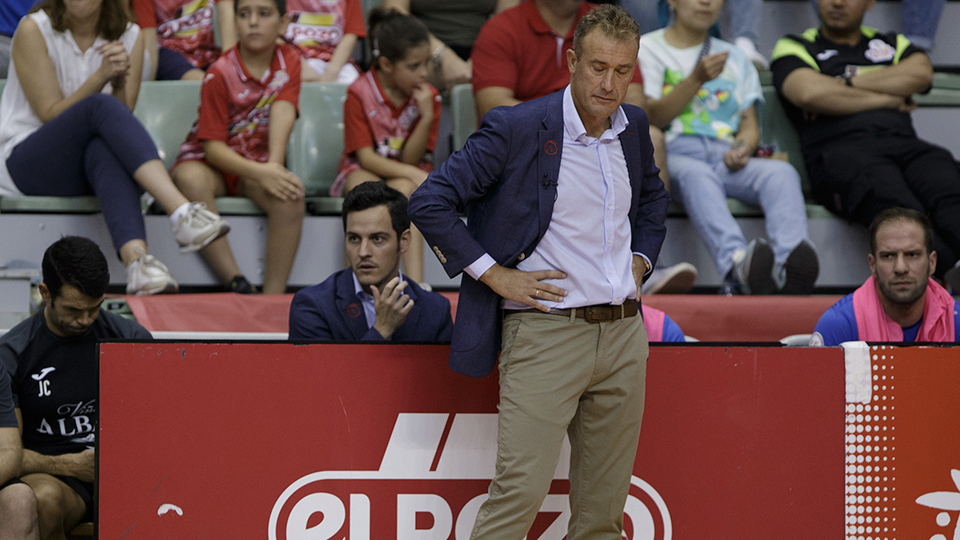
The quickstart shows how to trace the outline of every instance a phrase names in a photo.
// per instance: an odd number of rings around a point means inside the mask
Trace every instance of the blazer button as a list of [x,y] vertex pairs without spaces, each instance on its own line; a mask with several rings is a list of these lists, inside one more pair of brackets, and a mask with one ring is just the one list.
[[518,261],[523,261],[525,258],[525,254],[523,253],[521,253],[518,258]]

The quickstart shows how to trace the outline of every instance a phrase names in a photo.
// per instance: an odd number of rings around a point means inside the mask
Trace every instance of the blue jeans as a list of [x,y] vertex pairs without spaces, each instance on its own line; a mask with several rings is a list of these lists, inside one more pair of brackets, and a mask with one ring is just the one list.
[[774,251],[776,267],[775,276],[792,250],[808,236],[804,200],[797,171],[788,162],[763,158],[751,158],[745,168],[731,173],[723,162],[723,154],[732,147],[729,143],[697,136],[680,136],[667,144],[667,159],[673,196],[681,199],[691,220],[714,261],[719,274],[724,277],[733,266],[733,254],[739,249],[745,249],[747,243],[740,228],[731,214],[726,203],[727,196],[761,206],[765,214],[774,218],[766,220],[767,236]]
[[96,195],[114,245],[118,249],[130,240],[145,240],[145,229],[140,207],[140,188],[133,178],[133,173],[147,161],[159,158],[156,148],[149,135],[125,104],[113,96],[98,93],[84,98],[45,124],[15,147],[7,161],[7,168],[17,188],[26,195],[66,197]]

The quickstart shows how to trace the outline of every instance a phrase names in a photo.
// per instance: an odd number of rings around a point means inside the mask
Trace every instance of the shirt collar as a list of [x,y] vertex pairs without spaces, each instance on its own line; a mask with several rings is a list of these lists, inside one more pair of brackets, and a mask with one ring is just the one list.
[[[588,139],[585,128],[573,102],[571,87],[568,84],[563,93],[563,120],[565,133],[571,140],[575,140],[587,145]],[[627,127],[628,121],[622,107],[618,107],[615,113],[610,117],[611,123],[611,127],[604,132],[599,139],[601,141],[608,141],[617,138]]]

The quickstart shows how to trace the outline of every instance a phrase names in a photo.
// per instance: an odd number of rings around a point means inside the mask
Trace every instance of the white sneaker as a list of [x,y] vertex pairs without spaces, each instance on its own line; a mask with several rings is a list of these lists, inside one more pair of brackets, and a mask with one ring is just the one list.
[[657,268],[651,274],[649,279],[645,282],[641,288],[641,294],[645,295],[658,294],[681,294],[689,292],[694,286],[698,274],[695,266],[687,262],[683,262],[663,269]]
[[741,36],[735,39],[734,43],[739,49],[745,53],[748,58],[755,66],[759,71],[769,70],[770,65],[768,60],[758,51],[753,41],[746,37]]
[[131,295],[146,295],[170,293],[176,293],[179,289],[178,283],[174,280],[166,266],[152,255],[144,253],[127,267],[127,279],[126,294]]
[[180,246],[180,252],[185,253],[199,250],[218,238],[226,234],[230,229],[229,224],[214,213],[206,209],[205,203],[193,202],[187,210],[179,219],[173,230],[176,240]]

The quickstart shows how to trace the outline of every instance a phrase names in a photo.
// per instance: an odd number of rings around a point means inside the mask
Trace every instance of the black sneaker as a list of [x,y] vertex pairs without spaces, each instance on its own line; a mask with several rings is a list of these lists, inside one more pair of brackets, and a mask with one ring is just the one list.
[[819,262],[817,254],[812,244],[808,240],[804,240],[793,249],[784,263],[783,267],[784,281],[779,293],[785,295],[808,295],[812,293],[814,285],[819,273]]
[[774,262],[774,253],[768,242],[762,238],[757,238],[749,243],[745,252],[739,251],[735,254],[733,271],[739,283],[742,294],[755,295],[771,295],[777,293],[777,286],[772,273]]
[[731,269],[726,275],[722,284],[718,291],[718,295],[723,296],[735,296],[743,294],[740,283],[735,274],[734,269]]
[[247,279],[242,274],[234,277],[226,287],[227,292],[232,292],[240,294],[260,294],[257,288],[249,283]]

